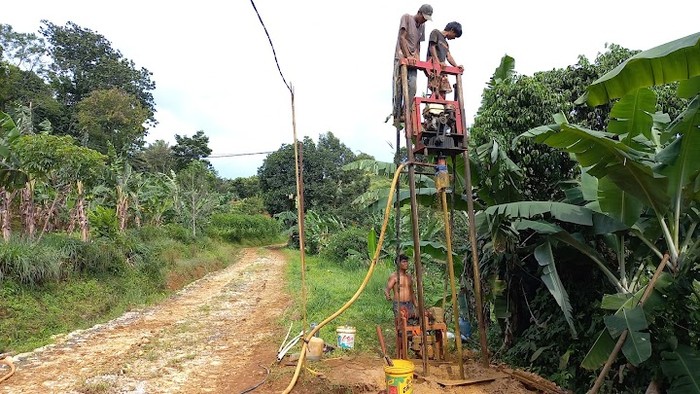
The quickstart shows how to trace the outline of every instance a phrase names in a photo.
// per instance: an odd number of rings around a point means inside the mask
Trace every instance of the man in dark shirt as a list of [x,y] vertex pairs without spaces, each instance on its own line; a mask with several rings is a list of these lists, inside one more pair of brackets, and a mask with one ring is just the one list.
[[[400,60],[405,58],[409,60],[409,64],[413,64],[420,59],[420,42],[425,40],[425,22],[432,19],[433,8],[428,4],[423,4],[415,15],[404,14],[401,18],[394,58],[393,89],[393,115],[395,123],[403,121],[402,116],[404,109],[404,102],[400,70]],[[415,96],[416,90],[417,70],[408,68],[408,100],[412,100]]]
[[462,27],[460,23],[456,22],[448,23],[443,31],[436,29],[431,32],[429,40],[429,44],[427,56],[427,61],[432,63],[438,70],[430,74],[428,80],[428,88],[434,93],[436,93],[437,98],[445,99],[445,94],[452,91],[449,81],[446,75],[440,73],[439,68],[446,66],[445,62],[446,60],[453,66],[462,68],[462,66],[457,64],[450,53],[448,41],[462,36]]

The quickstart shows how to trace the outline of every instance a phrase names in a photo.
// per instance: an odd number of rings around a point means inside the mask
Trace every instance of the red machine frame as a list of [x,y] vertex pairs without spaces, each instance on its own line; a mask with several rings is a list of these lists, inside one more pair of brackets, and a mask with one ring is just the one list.
[[[427,147],[423,143],[423,127],[421,121],[421,104],[442,104],[446,106],[453,106],[456,118],[455,131],[451,134],[454,136],[459,136],[463,147],[465,132],[463,128],[462,113],[462,109],[457,98],[457,88],[454,89],[455,99],[451,100],[437,98],[437,92],[431,92],[431,97],[414,97],[413,102],[410,122],[406,123],[411,125],[409,131],[415,139],[414,153],[426,153]],[[400,64],[405,65],[409,68],[422,70],[426,73],[433,73],[438,71],[433,62],[425,61],[409,61],[409,59],[401,59]],[[455,75],[455,76],[464,74],[462,68],[451,66],[440,67],[439,68],[440,74]],[[459,153],[465,149],[458,149]]]

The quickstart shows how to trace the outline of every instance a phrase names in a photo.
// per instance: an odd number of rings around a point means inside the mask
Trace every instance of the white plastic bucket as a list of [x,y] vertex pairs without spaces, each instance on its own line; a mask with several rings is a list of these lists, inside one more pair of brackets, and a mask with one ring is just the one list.
[[355,337],[356,331],[355,327],[349,326],[341,326],[336,329],[337,335],[337,346],[342,349],[353,349],[354,347]]

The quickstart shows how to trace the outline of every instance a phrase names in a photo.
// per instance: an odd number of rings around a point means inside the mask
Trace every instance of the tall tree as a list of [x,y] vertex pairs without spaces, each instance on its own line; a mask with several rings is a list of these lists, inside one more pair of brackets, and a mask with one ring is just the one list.
[[2,59],[15,66],[23,70],[32,71],[41,74],[45,69],[45,61],[46,47],[45,40],[33,33],[21,33],[14,31],[11,25],[5,24],[0,24],[0,54]]
[[105,154],[109,145],[113,146],[119,156],[128,157],[134,150],[143,146],[146,130],[143,125],[149,114],[148,110],[144,108],[136,97],[118,88],[112,88],[107,90],[97,90],[93,91],[77,104],[77,116],[79,132],[84,145]]
[[175,159],[172,148],[165,140],[157,140],[150,144],[139,153],[137,160],[139,164],[138,168],[141,170],[154,173],[170,174],[171,170],[175,170]]
[[126,58],[117,50],[113,48],[111,42],[102,35],[89,29],[83,28],[70,21],[63,27],[44,20],[40,32],[46,39],[49,45],[48,50],[53,62],[50,66],[49,78],[56,91],[56,97],[66,108],[66,117],[62,120],[64,124],[55,127],[65,133],[76,133],[75,106],[93,91],[119,88],[128,93],[136,96],[148,113],[147,119],[154,123],[155,104],[151,91],[155,89],[155,84],[151,79],[152,73],[145,68],[137,69],[133,61]]
[[185,168],[193,161],[203,161],[209,164],[208,161],[202,159],[210,155],[212,150],[208,147],[209,137],[204,134],[204,131],[199,130],[191,137],[176,135],[175,136],[176,144],[171,148],[175,159],[175,165],[177,172]]
[[[369,178],[360,169],[343,170],[343,166],[355,160],[355,154],[331,133],[331,131],[319,136],[319,141],[316,145],[311,138],[307,137],[299,144],[303,158],[305,208],[331,212],[349,219],[355,215],[346,209],[349,202],[366,190],[369,184]],[[258,177],[266,209],[272,214],[294,209],[294,200],[289,197],[296,195],[294,149],[293,145],[283,144],[277,151],[268,155],[258,170]]]

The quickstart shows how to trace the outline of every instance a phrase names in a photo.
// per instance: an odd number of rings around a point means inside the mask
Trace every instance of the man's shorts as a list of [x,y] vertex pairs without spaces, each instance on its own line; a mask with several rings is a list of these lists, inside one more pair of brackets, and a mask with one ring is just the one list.
[[412,302],[393,302],[393,309],[395,318],[400,316],[399,313],[400,308],[404,308],[407,310],[408,314],[408,318],[416,317],[414,305]]

